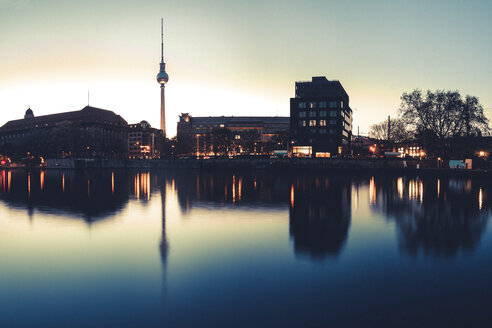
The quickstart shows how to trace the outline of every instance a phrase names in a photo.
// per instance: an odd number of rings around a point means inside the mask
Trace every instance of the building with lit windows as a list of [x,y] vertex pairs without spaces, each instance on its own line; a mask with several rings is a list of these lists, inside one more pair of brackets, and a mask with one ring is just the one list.
[[328,157],[349,155],[352,132],[352,111],[349,105],[349,96],[339,81],[330,81],[323,77],[313,77],[311,81],[295,83],[295,97],[290,99],[290,125],[292,140],[292,146],[293,156],[302,157]]
[[182,148],[181,153],[198,156],[219,155],[233,156],[240,155],[262,155],[273,154],[275,150],[287,150],[289,139],[289,129],[290,123],[288,117],[240,117],[230,116],[208,117],[193,117],[187,113],[182,113],[177,126],[177,136],[178,142]]
[[163,130],[152,128],[150,124],[146,121],[142,121],[139,123],[129,125],[128,136],[128,154],[130,158],[139,158],[143,159],[156,158],[160,158],[163,145]]

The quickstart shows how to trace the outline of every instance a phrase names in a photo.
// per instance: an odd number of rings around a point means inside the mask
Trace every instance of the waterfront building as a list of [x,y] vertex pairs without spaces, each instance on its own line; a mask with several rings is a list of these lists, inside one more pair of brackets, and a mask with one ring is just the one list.
[[289,129],[290,123],[288,117],[236,117],[232,116],[206,117],[194,117],[187,113],[180,114],[180,117],[177,126],[177,137],[182,153],[196,156],[219,155],[233,156],[238,155],[250,155],[273,154],[275,150],[287,149],[289,137]]
[[295,97],[290,99],[290,126],[292,137],[292,144],[293,156],[306,157],[328,157],[346,155],[350,155],[350,147],[352,132],[352,110],[349,105],[349,96],[339,81],[330,81],[324,77],[313,77],[311,81],[295,83]]
[[163,132],[164,137],[166,136],[166,132],[165,111],[165,84],[169,81],[169,77],[165,70],[165,65],[163,53],[163,21],[161,18],[161,59],[159,72],[156,77],[157,81],[160,85],[161,106],[160,107],[160,127]]
[[104,158],[122,158],[127,156],[127,122],[120,116],[111,111],[93,107],[87,106],[81,110],[41,116],[36,116],[30,107],[26,112],[23,119],[9,121],[0,128],[0,151],[3,155],[14,156],[18,158],[23,158],[29,155],[53,158],[67,157]]
[[129,125],[128,136],[128,154],[130,158],[139,158],[143,159],[154,158],[160,158],[164,139],[162,130],[153,128],[151,126],[147,121],[142,121],[139,123]]

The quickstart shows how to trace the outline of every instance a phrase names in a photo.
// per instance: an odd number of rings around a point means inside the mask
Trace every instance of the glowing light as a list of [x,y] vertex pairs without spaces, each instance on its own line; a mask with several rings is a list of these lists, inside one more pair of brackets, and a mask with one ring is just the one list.
[[151,184],[150,181],[150,172],[148,172],[147,175],[147,200],[150,200],[150,188]]
[[11,182],[11,173],[9,170],[8,175],[7,183],[8,185],[8,192],[10,192]]
[[437,182],[437,195],[439,198],[440,194],[440,179],[438,179]]
[[235,184],[235,175],[233,175],[232,189],[232,193],[233,203],[235,203],[236,199]]
[[114,190],[115,186],[114,181],[114,172],[112,172],[112,194],[114,194]]
[[62,191],[65,192],[65,176],[66,175],[62,174]]
[[31,184],[30,173],[28,173],[28,197],[30,197],[31,188]]
[[420,203],[423,203],[423,183],[421,180],[419,184],[419,189]]
[[242,180],[240,177],[238,184],[238,200],[241,201],[242,193]]
[[140,178],[139,174],[136,174],[135,181],[135,195],[138,200],[140,197]]

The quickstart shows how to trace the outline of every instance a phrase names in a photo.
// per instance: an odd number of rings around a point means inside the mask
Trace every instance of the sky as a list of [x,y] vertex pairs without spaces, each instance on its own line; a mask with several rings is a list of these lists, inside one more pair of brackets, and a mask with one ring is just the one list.
[[169,81],[166,87],[166,119],[168,136],[175,135],[179,113],[189,113],[193,116],[289,116],[289,98],[294,96],[295,81],[308,81],[314,76],[325,76],[330,80],[339,80],[349,95],[350,105],[354,112],[354,133],[367,133],[370,125],[398,115],[401,94],[416,89],[435,89],[455,90],[478,97],[488,118],[492,120],[492,36],[492,1],[425,0],[404,1],[396,0],[351,0],[343,1],[321,0],[251,0],[247,1],[221,0],[140,1],[114,0],[0,0],[0,126],[9,120],[22,118],[29,105],[36,116],[82,109],[89,102],[91,106],[112,110],[132,124],[146,119],[153,127],[159,127],[160,93],[156,80],[160,59],[160,18],[164,18],[164,54]]

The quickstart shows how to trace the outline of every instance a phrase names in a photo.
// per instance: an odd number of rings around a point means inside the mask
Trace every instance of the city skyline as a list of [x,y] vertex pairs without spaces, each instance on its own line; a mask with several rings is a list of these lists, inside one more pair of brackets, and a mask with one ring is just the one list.
[[213,1],[208,2],[184,1],[179,3],[150,1],[137,4],[126,1],[89,1],[78,4],[55,1],[22,1],[0,0],[0,72],[0,105],[3,111],[1,124],[22,117],[29,105],[37,116],[79,109],[87,105],[87,89],[91,92],[90,105],[115,111],[131,123],[146,119],[155,127],[159,126],[159,92],[155,83],[155,74],[160,53],[159,19],[164,16],[167,72],[174,78],[167,87],[166,106],[168,137],[175,135],[178,115],[186,111],[196,116],[288,115],[295,82],[309,79],[313,76],[325,76],[331,80],[340,80],[347,90],[354,113],[354,135],[358,126],[366,134],[370,125],[386,119],[387,115],[396,116],[401,94],[416,89],[457,89],[462,93],[479,97],[489,120],[492,112],[489,54],[492,48],[489,38],[491,28],[487,17],[492,5],[484,1],[471,1],[466,3],[443,1],[405,3],[401,1],[375,1],[370,4],[360,1],[344,3],[313,1],[307,5],[297,1],[241,2]]

